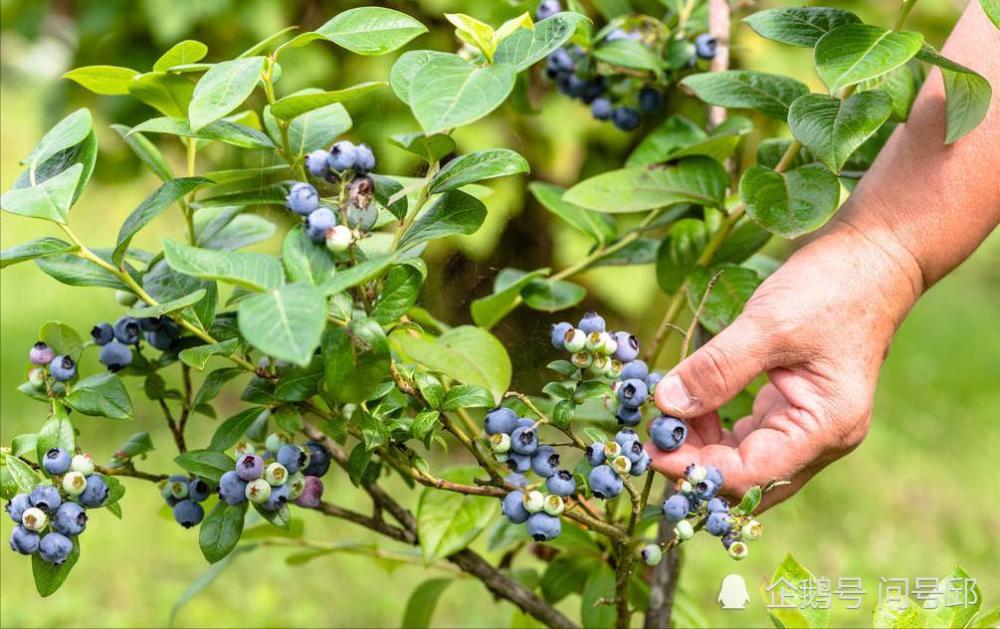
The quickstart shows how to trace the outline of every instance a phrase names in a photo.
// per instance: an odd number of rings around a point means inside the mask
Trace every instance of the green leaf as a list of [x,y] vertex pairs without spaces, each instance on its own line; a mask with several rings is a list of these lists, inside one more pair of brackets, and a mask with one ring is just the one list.
[[69,355],[75,360],[79,360],[83,347],[83,341],[78,333],[72,327],[57,321],[48,321],[39,329],[38,338],[50,346],[57,355]]
[[35,586],[39,596],[48,597],[57,591],[65,581],[69,573],[78,561],[80,553],[80,545],[78,536],[72,539],[72,548],[67,558],[62,564],[57,565],[43,561],[38,553],[32,554],[32,570]]
[[454,581],[450,578],[438,578],[424,581],[413,590],[406,605],[401,626],[406,628],[423,629],[431,627],[431,619],[439,598],[447,587]]
[[189,105],[192,99],[195,86],[191,80],[184,76],[162,72],[150,72],[132,78],[129,85],[129,93],[135,98],[159,111],[163,115],[178,119],[186,119]]
[[530,282],[521,293],[525,304],[531,309],[547,312],[555,312],[573,307],[582,302],[586,295],[586,289],[574,283],[560,280],[556,281],[545,279],[540,279]]
[[258,56],[238,59],[215,64],[202,76],[195,87],[192,99],[187,109],[192,131],[197,132],[208,124],[216,121],[230,113],[245,101],[253,91],[259,80],[265,64],[265,58]]
[[274,396],[278,399],[285,401],[303,401],[315,395],[320,381],[324,375],[324,364],[321,356],[314,356],[309,365],[304,367],[300,366],[294,366],[285,370],[281,375],[279,382],[274,391]]
[[68,417],[59,413],[48,419],[41,427],[38,432],[34,449],[37,461],[42,462],[47,451],[54,448],[61,448],[70,453],[76,453],[75,430]]
[[840,186],[837,177],[818,163],[799,167],[782,174],[765,167],[755,165],[745,171],[740,183],[740,196],[746,206],[747,215],[759,225],[770,232],[788,238],[794,238],[817,229],[826,223],[839,207]]
[[506,351],[500,341],[486,330],[470,326],[459,326],[449,330],[437,338],[417,334],[410,331],[400,331],[392,333],[390,340],[396,350],[432,370],[442,373],[459,382],[481,385],[489,390],[497,403],[510,384],[512,370],[511,363]]
[[389,325],[395,322],[411,308],[417,301],[423,281],[421,273],[411,265],[397,265],[391,269],[384,280],[381,292],[375,304],[371,314],[372,318],[382,325]]
[[210,563],[216,563],[228,555],[236,546],[239,541],[243,527],[247,504],[229,505],[220,500],[201,524],[199,532],[199,544],[203,554]]
[[359,7],[342,12],[318,28],[315,32],[330,41],[357,54],[366,55],[382,55],[401,47],[428,30],[419,21],[404,13],[390,9],[378,7]]
[[344,291],[374,278],[394,262],[394,255],[386,255],[368,259],[354,266],[339,271],[329,280],[320,287],[326,295],[333,295]]
[[96,162],[98,147],[97,136],[92,128],[81,142],[61,150],[41,161],[31,165],[19,175],[12,185],[12,189],[21,189],[39,185],[77,165],[82,165],[82,170],[77,181],[69,205],[74,204],[79,197],[89,181]]
[[142,278],[143,289],[155,299],[164,303],[185,297],[201,289],[206,290],[206,296],[191,308],[182,310],[181,315],[190,322],[206,329],[211,327],[214,319],[218,295],[218,289],[215,282],[202,280],[173,270],[164,259],[155,262]]
[[72,286],[99,286],[128,291],[129,287],[116,276],[103,268],[92,262],[72,254],[58,254],[34,260],[37,266],[44,272],[60,282]]
[[713,257],[714,263],[723,263],[728,262],[738,264],[746,260],[761,249],[771,238],[771,234],[750,220],[744,220],[739,222],[726,238]]
[[335,399],[345,402],[359,403],[369,399],[382,381],[389,373],[390,354],[385,335],[378,323],[371,319],[353,320],[348,329],[338,327],[329,329],[323,339],[323,356],[325,363],[327,389]]
[[326,300],[321,292],[308,284],[294,283],[249,298],[241,302],[238,313],[239,329],[246,341],[266,354],[302,365],[307,365],[320,342],[326,318]]
[[388,139],[390,143],[411,153],[430,163],[434,162],[455,151],[456,147],[454,140],[447,134],[433,134],[429,135],[422,133],[416,132],[405,134],[395,134]]
[[[923,601],[923,608],[930,619],[929,627],[951,627],[960,628],[969,626],[973,618],[983,605],[983,595],[975,580],[961,566],[956,566],[953,572],[941,579],[933,592],[928,594]],[[971,586],[966,585],[971,582]]]
[[906,597],[902,600],[890,598],[882,602],[881,606],[873,611],[872,618],[872,627],[879,629],[885,628],[898,629],[924,628],[939,626],[931,624],[931,619],[929,614],[910,598]]
[[543,597],[550,603],[557,603],[571,594],[582,592],[590,575],[601,568],[601,562],[595,558],[566,553],[558,554],[547,566],[541,578],[540,585]]
[[38,435],[31,433],[15,436],[11,441],[10,452],[14,457],[22,457],[27,454],[34,454],[38,460],[42,460],[40,456],[36,453],[38,439]]
[[2,453],[2,460],[14,483],[21,493],[29,493],[39,484],[41,479],[37,473],[23,461],[16,457]]
[[[403,189],[402,184],[390,177],[373,174],[371,176],[375,184],[374,193],[374,198],[377,204],[385,209],[399,220],[403,220],[406,216],[408,212],[408,202],[406,194],[399,194]],[[432,136],[435,137],[446,137],[444,136]]]
[[274,258],[268,255],[254,252],[218,251],[188,246],[169,240],[163,239],[165,258],[170,267],[177,272],[207,280],[221,280],[252,290],[260,291],[277,288],[284,282],[284,274],[280,263]]
[[480,51],[488,63],[492,63],[498,40],[496,31],[486,23],[465,14],[445,13],[444,17],[455,27],[455,35],[471,47]]
[[631,39],[606,40],[593,49],[593,56],[599,60],[614,66],[651,71],[658,74],[663,69],[663,63],[659,56],[647,45],[637,40]]
[[791,103],[796,99],[808,93],[809,89],[806,85],[792,78],[748,70],[731,70],[690,75],[680,83],[693,91],[697,97],[709,104],[730,108],[753,109],[773,118],[785,120]]
[[706,292],[710,280],[717,273],[721,272],[711,292],[705,300],[705,305],[700,320],[701,324],[713,334],[717,334],[734,321],[761,282],[760,277],[751,269],[723,263],[709,268],[697,267],[690,273],[687,295],[692,310],[696,310]]
[[430,184],[430,193],[437,193],[458,188],[467,184],[489,179],[530,172],[530,168],[526,160],[516,152],[508,149],[490,149],[462,155],[450,161],[435,175]]
[[150,133],[160,133],[185,137],[192,137],[205,140],[214,140],[243,148],[260,148],[273,149],[275,144],[262,132],[247,126],[225,120],[219,120],[206,125],[196,131],[192,129],[186,120],[167,117],[160,117],[148,120],[132,128],[130,135],[143,132]]
[[[352,127],[353,121],[344,106],[338,102],[305,112],[293,120],[288,129],[289,144],[294,154],[301,155],[319,149],[328,149],[334,140]],[[281,137],[276,120],[268,107],[264,111],[264,123],[273,137]],[[318,90],[304,90],[296,95],[306,95],[318,93]]]
[[429,50],[416,50],[404,53],[396,60],[391,69],[389,79],[390,87],[399,99],[407,104],[411,104],[410,97],[410,87],[418,71],[433,59],[442,58],[451,58],[453,54]]
[[708,135],[703,129],[683,116],[677,115],[671,115],[663,123],[643,138],[627,159],[625,166],[641,166],[666,161],[667,157],[673,152],[706,139]]
[[707,157],[696,156],[682,159],[676,163],[662,166],[643,166],[611,171],[582,181],[565,193],[563,200],[592,210],[609,213],[626,213],[643,211],[688,202],[713,207],[722,207],[729,176],[719,163]]
[[528,273],[515,269],[502,269],[495,279],[493,293],[485,297],[474,300],[471,305],[470,309],[473,321],[479,326],[488,329],[492,327],[515,308],[522,289],[529,284],[532,280],[544,277],[548,274],[548,269],[539,269]]
[[319,286],[333,276],[335,270],[333,258],[324,246],[312,242],[302,225],[296,225],[285,237],[282,252],[282,261],[289,279],[295,282],[305,282]]
[[861,20],[854,14],[845,10],[826,7],[789,7],[759,11],[742,20],[753,30],[762,37],[793,46],[813,48],[818,40],[829,31],[844,25],[859,23]]
[[84,141],[92,130],[92,118],[88,109],[78,109],[61,120],[47,132],[21,164],[26,166],[30,169],[34,169],[51,157]]
[[[118,452],[125,455],[126,458],[133,458],[154,450],[154,446],[149,434],[147,431],[141,431],[130,436],[128,440],[122,445]],[[115,459],[116,462],[119,454],[116,452]]]
[[339,90],[320,92],[308,92],[284,97],[274,103],[271,107],[270,111],[276,118],[287,121],[291,120],[307,112],[336,103],[342,102],[363,96],[380,87],[388,85],[383,80],[363,83]]
[[919,51],[923,42],[923,35],[913,32],[891,31],[867,24],[848,24],[836,28],[823,35],[816,43],[814,52],[816,68],[823,82],[833,91],[883,75],[904,64]]
[[236,337],[219,343],[202,345],[191,348],[184,349],[179,353],[179,357],[182,362],[196,369],[203,370],[209,358],[213,356],[230,356],[235,352],[239,345],[239,341]]
[[532,182],[528,187],[539,203],[549,211],[571,226],[601,243],[607,242],[614,238],[616,232],[615,225],[611,217],[591,211],[563,200],[565,189],[551,184],[540,182]]
[[206,376],[201,386],[193,399],[192,406],[195,407],[209,402],[215,398],[220,392],[225,383],[237,377],[246,373],[241,367],[232,367],[214,370]]
[[153,66],[153,71],[166,71],[175,66],[197,63],[205,57],[208,51],[208,47],[204,43],[194,40],[185,40],[178,43],[173,46],[159,57]]
[[433,201],[430,206],[403,235],[400,239],[398,245],[399,250],[410,248],[430,240],[457,234],[471,235],[478,229],[485,219],[487,212],[485,205],[477,198],[460,190],[449,190]]
[[152,172],[165,182],[173,179],[173,174],[168,163],[155,145],[140,133],[133,133],[130,127],[119,124],[110,125],[133,152]]
[[460,384],[447,391],[440,410],[449,411],[455,411],[460,409],[479,408],[488,408],[493,406],[494,402],[492,394],[487,390],[479,385],[467,384]]
[[10,213],[35,218],[40,218],[62,224],[66,223],[69,210],[73,202],[77,185],[84,170],[84,164],[76,164],[62,172],[34,186],[14,189],[0,196],[0,208]]
[[171,180],[163,184],[140,204],[125,220],[119,232],[116,246],[112,255],[112,260],[117,266],[123,260],[131,240],[138,232],[177,200],[194,190],[199,186],[209,182],[209,180],[201,177],[185,177]]
[[193,474],[211,481],[217,484],[223,474],[235,468],[235,461],[227,455],[213,449],[194,450],[183,453],[174,458],[174,462],[182,468]]
[[977,629],[994,629],[1000,622],[1000,604],[988,610],[985,610],[976,615],[970,622],[968,626]]
[[573,36],[580,24],[588,21],[586,17],[579,13],[567,11],[558,13],[535,24],[533,29],[521,28],[501,40],[498,44],[494,58],[494,64],[508,64],[514,67],[515,72],[522,72],[560,47]]
[[793,587],[782,590],[785,595],[783,599],[787,605],[777,606],[770,606],[769,592],[763,587],[761,593],[768,605],[768,612],[777,626],[788,627],[828,627],[829,610],[819,605],[814,605],[806,598],[808,594],[798,588],[798,584],[804,581],[815,581],[815,577],[793,557],[789,553],[776,569],[767,587],[775,590],[782,587],[783,582],[793,584]]
[[424,411],[413,417],[410,427],[410,431],[414,438],[419,439],[423,439],[434,430],[438,423],[439,417],[438,411]]
[[268,220],[257,214],[239,213],[226,222],[225,218],[246,208],[232,208],[228,210],[222,207],[216,208],[200,208],[195,213],[194,220],[198,246],[209,249],[230,250],[242,248],[268,239],[276,232],[276,226]]
[[788,123],[794,136],[834,173],[838,173],[852,153],[874,134],[892,113],[892,101],[885,92],[874,90],[854,94],[843,100],[819,94],[809,94],[794,101],[789,109]]
[[75,410],[85,415],[100,416],[121,420],[133,418],[133,407],[127,390],[119,377],[112,373],[105,372],[88,377],[75,384],[65,399],[66,403]]
[[615,618],[615,605],[606,603],[594,606],[600,599],[611,600],[615,595],[615,574],[608,565],[602,563],[590,572],[581,593],[581,620],[584,628],[602,628],[614,626]]
[[268,522],[274,526],[286,531],[290,530],[291,526],[291,514],[287,504],[282,505],[277,511],[271,511],[264,509],[262,505],[253,504],[255,511]]
[[42,257],[59,254],[75,249],[74,245],[53,237],[43,237],[0,251],[0,269],[5,268],[10,265]]
[[1000,30],[1000,2],[997,0],[980,0],[980,3],[983,10],[995,26]]
[[738,507],[738,508],[743,514],[750,515],[754,513],[761,501],[763,494],[762,489],[758,486],[753,486],[745,493]]
[[920,60],[938,66],[941,70],[945,85],[947,125],[945,142],[949,144],[957,140],[976,127],[985,117],[988,111],[992,93],[992,89],[988,81],[977,73],[940,55],[930,46],[925,44],[916,56]]
[[[496,511],[496,502],[488,498],[441,491],[426,487],[421,493],[417,510],[417,522],[421,547],[425,562],[430,563],[466,548],[488,526]],[[441,477],[452,482],[471,484],[481,472],[479,467],[454,467],[442,473]]]
[[709,231],[704,221],[687,217],[676,222],[659,246],[656,261],[656,276],[660,287],[669,294],[675,293],[695,266],[709,239]]
[[496,64],[485,67],[476,66],[456,55],[431,57],[417,72],[409,86],[410,104],[414,115],[426,133],[434,133],[469,124],[488,114],[501,105],[513,89],[515,78],[515,70],[507,64]]
[[130,68],[105,65],[96,65],[77,68],[65,73],[63,77],[74,81],[83,87],[96,94],[103,95],[127,95],[130,80],[141,73]]

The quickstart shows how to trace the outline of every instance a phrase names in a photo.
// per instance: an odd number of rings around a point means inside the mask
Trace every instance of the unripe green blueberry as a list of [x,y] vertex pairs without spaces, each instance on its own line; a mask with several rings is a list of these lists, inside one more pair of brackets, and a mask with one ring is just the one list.
[[608,461],[613,461],[617,458],[622,455],[622,448],[616,441],[609,441],[604,444],[605,458]]
[[266,502],[271,493],[271,486],[264,478],[259,478],[246,484],[245,494],[248,500],[255,504],[260,504]]
[[589,368],[593,361],[593,357],[587,351],[578,351],[572,355],[571,360],[573,365],[581,369]]
[[41,367],[37,367],[29,371],[28,377],[28,381],[31,386],[36,389],[40,389],[44,387],[46,371]]
[[702,482],[707,478],[707,470],[704,466],[698,465],[693,465],[687,475],[687,479],[690,483],[695,484]]
[[613,378],[618,378],[620,375],[624,364],[620,361],[615,359],[610,360],[610,365],[608,375]]
[[691,494],[694,490],[693,485],[689,482],[685,480],[680,483],[679,489],[680,493],[687,494]]
[[648,544],[641,549],[639,553],[640,557],[645,564],[651,566],[656,566],[661,562],[662,556],[662,551],[658,544]]
[[284,445],[288,444],[288,439],[283,435],[279,433],[270,433],[265,440],[265,448],[273,452],[277,452]]
[[593,332],[587,335],[585,346],[586,350],[592,352],[599,352],[602,345],[602,338],[600,332]]
[[526,510],[530,513],[535,513],[540,511],[544,508],[545,498],[543,494],[540,491],[535,490],[527,492],[524,497],[524,505]]
[[509,434],[505,433],[496,433],[490,437],[491,447],[494,453],[501,454],[509,452],[511,447],[511,439]]
[[78,472],[86,476],[93,474],[95,470],[95,465],[92,457],[88,454],[78,454],[73,457],[71,464],[71,470]]
[[168,480],[167,484],[170,496],[177,500],[181,500],[187,498],[189,491],[189,483],[185,480],[177,479]]
[[264,478],[271,486],[280,486],[285,484],[288,480],[289,475],[286,467],[279,463],[275,462],[268,465],[265,470]]
[[346,225],[337,225],[330,229],[326,235],[326,245],[329,250],[336,253],[346,251],[354,241],[354,237],[352,232]]
[[742,527],[741,532],[743,538],[749,541],[753,541],[759,539],[763,533],[762,524],[753,518]]
[[86,477],[80,472],[74,471],[70,471],[63,476],[62,483],[63,490],[70,496],[78,496],[85,491],[87,484]]
[[115,298],[117,303],[125,307],[132,307],[137,301],[137,296],[131,292],[119,290],[115,290]]
[[600,354],[595,354],[590,367],[591,372],[598,376],[610,374],[611,361],[607,356]]
[[680,540],[687,540],[692,538],[694,534],[694,530],[692,524],[687,520],[681,520],[675,524],[675,533]]
[[545,498],[543,509],[545,513],[554,516],[560,515],[565,510],[565,504],[562,498],[557,495],[550,495]]
[[287,485],[289,486],[290,496],[290,500],[295,500],[300,496],[305,488],[305,476],[300,472],[296,472],[288,477]]
[[613,459],[612,464],[612,468],[621,476],[628,474],[631,469],[631,462],[627,457],[620,455]]
[[256,451],[255,447],[253,444],[246,441],[240,441],[234,446],[234,450],[235,458],[239,458],[241,456],[245,454],[254,454]]
[[601,354],[609,356],[615,353],[617,349],[617,343],[612,335],[607,332],[601,332],[599,343],[597,350]]
[[731,557],[736,560],[741,560],[748,556],[749,549],[747,544],[741,541],[735,541],[729,547],[728,552]]
[[499,463],[506,464],[509,460],[509,453],[495,453],[495,460]]
[[44,529],[48,522],[48,516],[40,509],[36,507],[30,507],[23,512],[21,522],[24,527],[30,531],[39,532]]
[[582,331],[578,329],[574,329],[566,333],[566,334],[563,346],[566,350],[572,353],[576,353],[581,351],[586,347],[587,335]]

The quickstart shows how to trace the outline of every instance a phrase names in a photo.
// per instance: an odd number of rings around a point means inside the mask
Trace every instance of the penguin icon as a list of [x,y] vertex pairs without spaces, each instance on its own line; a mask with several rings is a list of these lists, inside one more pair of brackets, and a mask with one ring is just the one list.
[[744,609],[747,603],[750,599],[744,578],[738,574],[729,574],[722,581],[717,600],[721,605],[722,609],[726,610],[735,609]]

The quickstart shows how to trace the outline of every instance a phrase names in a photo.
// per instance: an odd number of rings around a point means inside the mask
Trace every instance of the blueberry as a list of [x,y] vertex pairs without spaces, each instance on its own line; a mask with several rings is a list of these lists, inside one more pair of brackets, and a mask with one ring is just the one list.
[[276,458],[277,462],[283,466],[290,473],[294,473],[298,471],[307,464],[307,454],[303,449],[296,445],[289,444],[283,446],[278,450]]
[[288,436],[280,433],[270,433],[265,440],[265,449],[276,452],[284,445],[290,443]]
[[306,508],[316,508],[320,506],[324,489],[322,481],[318,477],[306,475],[304,479],[304,486],[299,496],[295,498],[295,502],[298,506]]
[[546,482],[546,486],[550,493],[557,496],[569,496],[576,492],[576,482],[573,474],[569,471],[564,469],[560,469],[553,475],[548,478]]
[[267,481],[261,478],[257,478],[247,483],[245,490],[245,495],[248,500],[255,504],[260,504],[266,501],[269,497],[272,491],[271,486]]
[[622,448],[622,455],[629,459],[633,465],[641,459],[644,453],[643,444],[634,430],[626,428],[619,432],[616,436],[615,440]]
[[109,371],[115,372],[131,364],[133,357],[132,351],[130,347],[113,339],[112,341],[104,345],[99,352],[99,361],[107,367]]
[[663,378],[663,374],[656,372],[651,372],[646,376],[645,380],[649,391],[654,391],[656,387],[659,382]]
[[81,495],[86,490],[87,482],[85,475],[80,472],[71,471],[62,476],[62,488],[69,496],[74,497]]
[[48,517],[44,511],[37,507],[30,507],[23,512],[20,524],[30,531],[39,532],[43,530],[48,523]]
[[589,445],[586,450],[586,457],[589,463],[593,466],[598,466],[605,462],[605,451],[603,443],[596,442]]
[[245,454],[238,459],[235,470],[240,479],[247,481],[252,481],[261,477],[264,470],[264,465],[263,458],[256,454]]
[[598,120],[608,120],[612,117],[613,107],[610,101],[606,98],[602,97],[598,97],[593,100],[591,104],[591,115]]
[[515,425],[515,429],[520,428],[533,428],[535,424],[535,420],[528,417],[519,417]]
[[620,425],[631,427],[637,426],[642,421],[642,411],[638,408],[630,408],[624,405],[620,405],[616,412],[615,416]]
[[759,539],[763,532],[762,525],[759,521],[753,519],[743,525],[741,532],[743,538],[749,541]]
[[740,541],[740,537],[739,532],[731,530],[722,536],[721,541],[722,545],[728,550],[732,544]]
[[624,131],[630,131],[635,130],[639,126],[641,119],[639,112],[634,109],[627,107],[616,107],[612,113],[612,120],[615,126]]
[[636,379],[645,380],[649,372],[646,363],[641,360],[633,360],[625,363],[620,374],[620,378],[623,380]]
[[145,332],[144,336],[147,342],[153,347],[162,351],[169,351],[173,349],[181,331],[180,328],[173,320],[166,317],[160,317],[160,323],[155,330]]
[[636,461],[633,462],[630,474],[634,476],[639,476],[645,473],[651,463],[651,459],[647,452],[643,451]]
[[211,488],[205,480],[198,478],[194,478],[188,484],[188,497],[195,502],[202,502],[208,498],[211,494]]
[[327,232],[336,225],[336,217],[334,213],[330,208],[324,207],[320,207],[310,213],[306,219],[305,228],[310,239],[317,244],[325,242]]
[[289,502],[290,498],[291,488],[286,484],[275,487],[272,487],[270,494],[264,502],[260,505],[263,510],[270,511],[278,511]]
[[717,488],[721,488],[724,483],[723,476],[721,472],[718,467],[712,466],[706,466],[707,476],[706,474],[706,479],[714,483]]
[[559,48],[551,54],[554,66],[561,72],[565,73],[572,72],[575,68],[575,61],[565,48]]
[[573,330],[573,326],[567,322],[559,322],[551,326],[551,334],[550,338],[553,346],[558,349],[564,349],[564,343],[566,339],[566,335]]
[[606,331],[606,324],[604,319],[597,312],[587,312],[581,319],[578,325],[578,328],[588,335],[596,332],[598,333]]
[[581,351],[574,353],[571,357],[571,361],[573,365],[581,369],[585,369],[593,366],[594,358],[591,354],[585,351]]
[[304,444],[309,456],[309,463],[301,471],[306,476],[323,477],[329,469],[331,460],[329,451],[320,443],[315,441],[309,441]]
[[693,484],[699,483],[707,478],[707,469],[703,466],[694,464],[690,464],[685,470],[686,479]]
[[505,433],[496,433],[489,438],[491,448],[494,453],[498,455],[503,455],[508,453],[511,448],[511,438],[509,434]]
[[14,551],[24,555],[32,555],[39,549],[40,538],[38,534],[19,525],[13,528],[10,540],[10,548]]
[[350,204],[359,208],[368,208],[373,200],[375,191],[375,183],[371,176],[365,175],[359,175],[354,178],[348,187],[348,200]]
[[189,499],[185,499],[176,503],[173,507],[173,515],[175,520],[185,529],[190,528],[200,523],[204,516],[204,510],[202,506],[193,500]]
[[289,474],[287,469],[281,464],[276,462],[272,462],[266,468],[264,474],[264,479],[273,487],[282,486],[287,483]]
[[121,343],[128,345],[132,345],[138,343],[142,329],[139,319],[129,316],[122,316],[114,325],[113,330],[115,338]]
[[115,338],[113,328],[110,323],[103,322],[91,328],[91,337],[96,345],[103,346],[111,342]]
[[164,317],[140,317],[138,320],[139,326],[142,332],[153,332],[158,331],[162,328]]
[[31,492],[29,499],[31,506],[42,510],[47,513],[51,513],[55,511],[61,503],[61,498],[57,488],[50,485],[40,485]]
[[575,74],[568,74],[558,80],[558,84],[561,90],[568,96],[575,98],[582,96],[587,87],[587,83]]
[[93,508],[101,506],[106,500],[108,496],[109,490],[103,476],[99,474],[92,474],[86,477],[87,483],[86,488],[83,493],[79,496],[78,500],[84,507]]
[[363,207],[352,204],[348,207],[347,214],[347,223],[349,227],[363,232],[367,232],[372,229],[377,222],[379,214],[376,206],[374,205]]
[[734,541],[728,548],[728,553],[733,559],[740,560],[744,559],[748,554],[749,550],[748,545],[741,541]]
[[635,360],[639,356],[640,347],[639,342],[636,336],[627,332],[619,331],[612,335],[617,347],[613,353],[613,358],[623,363],[628,363]]
[[524,492],[516,490],[507,494],[502,500],[501,508],[502,514],[506,517],[508,521],[514,524],[520,524],[525,522],[530,515],[524,505]]
[[559,518],[543,512],[539,512],[531,515],[526,522],[526,528],[530,536],[537,542],[550,541],[559,535],[561,531],[561,522]]
[[700,500],[708,500],[714,497],[719,487],[713,482],[710,480],[706,479],[694,484],[695,494]]
[[57,510],[52,519],[52,526],[58,532],[70,537],[78,535],[85,530],[88,519],[85,509],[79,505],[73,502],[64,502]]
[[659,564],[662,559],[662,549],[656,544],[649,544],[641,548],[640,555],[641,560],[647,565],[654,566]]
[[673,522],[678,522],[688,515],[690,508],[690,503],[687,497],[679,493],[671,496],[663,502],[662,509],[663,515],[669,520]]
[[484,421],[484,427],[487,434],[492,435],[499,433],[511,433],[515,430],[518,418],[516,413],[511,409],[504,407],[498,407],[487,412]]
[[325,246],[332,252],[337,253],[345,251],[350,247],[354,240],[354,235],[348,227],[343,225],[338,225],[327,231]]
[[580,99],[586,104],[592,104],[604,91],[604,87],[603,77],[599,77],[586,82],[580,94]]
[[706,523],[705,528],[708,533],[714,536],[720,537],[729,531],[732,526],[732,518],[727,512],[717,511],[709,514]]
[[532,455],[539,448],[537,431],[532,427],[521,427],[515,429],[511,434],[512,445],[511,445],[513,452],[525,455]]
[[40,341],[35,343],[29,353],[29,359],[33,364],[41,366],[47,365],[54,359],[54,350],[45,343]]
[[357,174],[364,174],[374,170],[376,164],[376,160],[372,150],[367,144],[362,143],[355,148],[355,161],[353,168]]
[[69,538],[62,534],[53,532],[46,535],[40,540],[39,547],[39,554],[42,560],[48,563],[56,565],[60,565],[66,561],[70,554],[73,548],[73,543]]
[[686,439],[688,431],[687,425],[683,420],[670,416],[660,416],[653,420],[649,428],[650,437],[654,444],[661,450],[669,452],[677,449],[683,444]]
[[544,445],[538,448],[532,456],[532,470],[539,476],[543,478],[551,477],[556,471],[560,462],[560,456],[552,446]]
[[72,460],[71,454],[65,449],[56,447],[48,450],[43,457],[42,464],[43,468],[48,475],[61,475],[65,473],[69,470]]
[[646,400],[648,396],[648,389],[643,379],[632,378],[623,381],[617,390],[616,394],[621,404],[629,408],[639,408]]
[[40,390],[43,388],[45,381],[46,373],[43,367],[37,367],[30,370],[28,374],[28,382],[34,389]]
[[640,91],[638,96],[640,111],[647,113],[655,112],[661,109],[663,105],[663,100],[662,93],[654,87],[648,86],[644,86]]
[[343,140],[334,144],[331,148],[328,159],[328,166],[333,170],[339,172],[345,171],[354,167],[357,160],[357,148],[349,141]]
[[511,471],[521,473],[526,472],[531,469],[531,463],[532,459],[531,455],[522,454],[514,451],[512,451],[507,454],[507,466]]
[[718,497],[714,497],[707,503],[707,511],[711,513],[716,512],[727,512],[729,509],[729,504],[724,498]]
[[561,3],[557,0],[542,0],[537,7],[535,14],[535,18],[538,20],[543,20],[556,14],[562,11]]
[[601,499],[610,499],[615,497],[620,494],[623,488],[623,482],[614,470],[608,465],[602,464],[592,469],[588,478],[590,487],[594,496]]
[[557,60],[551,55],[546,57],[545,72],[546,76],[551,80],[556,80],[560,74],[560,71]]
[[173,475],[168,478],[165,488],[166,494],[177,500],[181,500],[187,498],[190,490],[188,477],[181,475]]
[[236,471],[227,471],[221,477],[219,483],[219,495],[221,499],[230,505],[240,504],[246,501],[246,493],[247,482],[241,479]]
[[328,161],[329,153],[321,148],[308,154],[305,159],[305,165],[310,174],[316,177],[324,177],[328,171]]
[[92,474],[95,470],[95,465],[92,458],[89,454],[78,454],[73,456],[71,464],[71,470],[79,472],[86,476]]
[[675,533],[679,539],[684,540],[690,539],[694,534],[693,526],[689,520],[681,520],[675,524]]
[[586,346],[587,334],[578,329],[572,329],[565,334],[563,344],[563,349],[572,353],[581,352]]
[[57,382],[65,382],[73,379],[77,374],[77,366],[75,361],[68,355],[61,355],[53,358],[49,365],[49,369],[52,376]]
[[511,473],[504,477],[504,481],[508,484],[517,487],[525,487],[529,484],[528,479],[524,476],[520,474],[516,473]]
[[695,50],[697,57],[706,60],[710,60],[715,57],[717,50],[717,39],[708,33],[699,34],[695,39]]
[[23,515],[26,510],[31,507],[30,498],[28,494],[24,493],[19,493],[12,497],[5,507],[5,509],[12,520],[17,524],[21,524]]
[[307,216],[319,207],[319,196],[317,191],[311,184],[300,182],[294,184],[286,198],[286,203],[287,207],[300,216]]

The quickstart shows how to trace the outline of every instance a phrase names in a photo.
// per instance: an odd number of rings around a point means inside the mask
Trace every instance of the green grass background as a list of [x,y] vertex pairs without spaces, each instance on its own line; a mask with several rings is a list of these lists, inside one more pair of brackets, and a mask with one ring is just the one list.
[[[833,610],[834,625],[868,625],[880,577],[925,577],[945,575],[958,563],[978,578],[988,605],[1000,604],[1000,474],[998,470],[1000,399],[1000,237],[994,235],[967,263],[929,292],[902,327],[885,367],[877,395],[872,431],[862,447],[815,479],[797,497],[765,514],[765,535],[742,564],[729,561],[715,539],[700,539],[688,546],[682,581],[682,607],[707,624],[723,626],[767,626],[769,621],[756,590],[786,553],[792,553],[818,576],[863,578],[868,595],[861,611]],[[34,593],[29,562],[4,549],[0,553],[0,627],[96,626],[157,626],[166,624],[175,600],[208,567],[197,547],[197,533],[174,525],[152,486],[128,479],[123,521],[98,511],[83,538],[83,555],[63,589],[47,600]],[[334,554],[295,568],[284,561],[294,550],[266,546],[237,559],[221,577],[179,612],[177,626],[398,626],[410,590],[427,578],[455,576],[435,568],[416,565],[393,566],[364,557]],[[84,333],[96,321],[115,318],[120,311],[109,290],[62,287],[29,263],[6,269],[0,277],[0,442],[36,429],[45,419],[46,409],[15,392],[24,377],[26,350],[43,322],[57,318]],[[103,246],[111,243],[120,220],[156,185],[149,176],[125,183],[115,181],[114,164],[100,163],[97,178],[73,212],[72,224],[85,242]],[[6,190],[19,171],[18,163],[45,129],[42,101],[51,107],[53,79],[40,79],[35,89],[5,87],[0,94],[0,186]],[[510,604],[495,602],[475,580],[460,578],[444,593],[433,619],[438,626],[530,625]],[[169,437],[154,406],[138,403],[136,423],[74,417],[84,443],[102,461],[135,430],[149,429],[159,449],[141,467],[170,471]],[[364,531],[341,521],[296,513],[305,520],[306,538],[327,541],[372,540]],[[732,571],[744,575],[751,588],[752,602],[744,612],[721,611],[715,600],[721,578]],[[56,230],[40,223],[5,215],[0,222],[0,243],[4,248]],[[326,478],[328,500],[357,509],[369,508],[362,494],[335,470]],[[620,271],[593,272],[586,280],[606,301],[618,307],[626,301],[614,291]],[[181,234],[181,222],[169,212],[138,240],[151,247],[159,237]],[[589,129],[584,112],[556,99],[544,119],[558,126],[567,114]],[[955,8],[947,2],[928,2],[928,20],[940,31],[954,20]],[[504,141],[494,121],[463,140],[468,145]],[[795,55],[784,55],[751,65],[781,72],[799,64]],[[101,145],[120,158],[121,144],[98,114]],[[205,443],[216,425],[201,417],[192,427],[189,443]],[[238,393],[230,390],[219,399],[220,417],[239,408]],[[572,258],[577,244],[556,233],[557,259]],[[639,274],[650,290],[643,307],[657,307],[651,277]],[[418,493],[399,487],[396,495],[414,507]],[[576,617],[580,598],[572,596],[560,605]],[[514,566],[540,569],[542,565],[522,555]],[[616,311],[633,322],[638,308],[633,304]],[[0,517],[0,536],[8,538],[12,523]],[[567,151],[582,150],[578,138],[566,138]],[[754,43],[752,60],[771,50]],[[492,223],[493,239],[503,226],[502,218]],[[96,369],[91,356],[83,371]],[[468,462],[455,453],[453,462]]]

